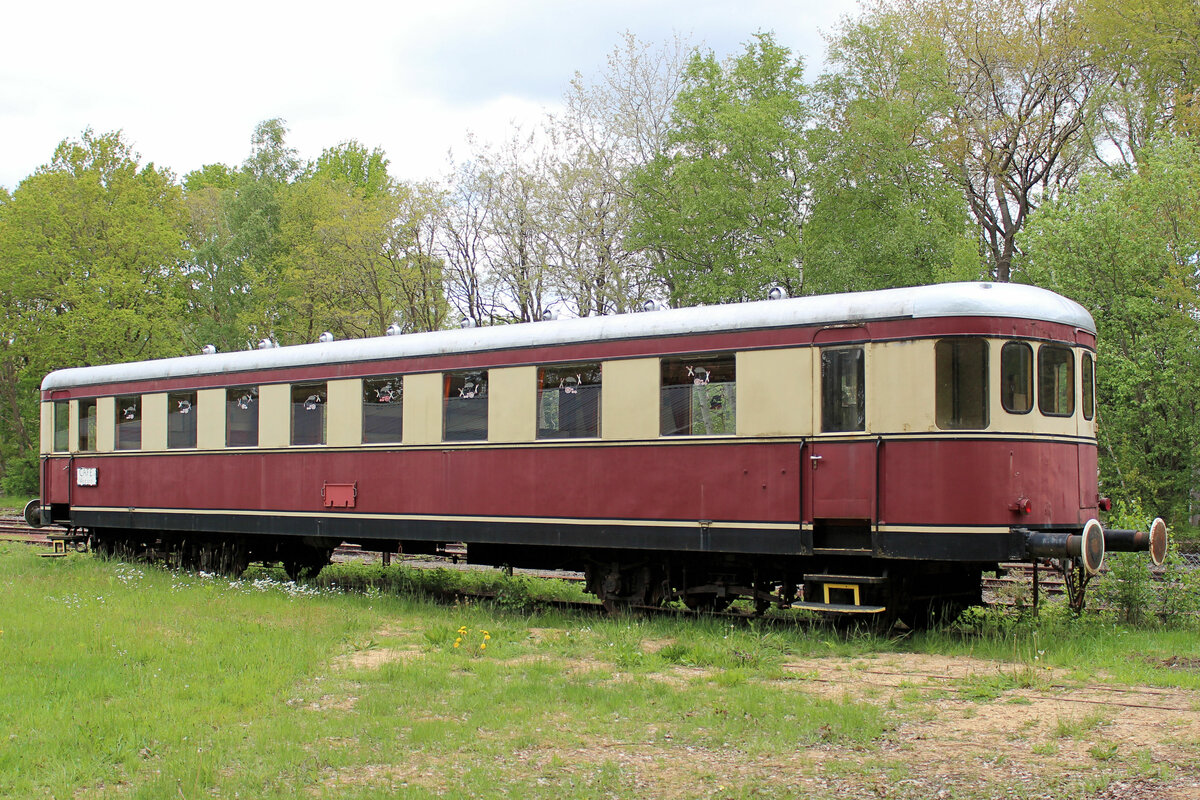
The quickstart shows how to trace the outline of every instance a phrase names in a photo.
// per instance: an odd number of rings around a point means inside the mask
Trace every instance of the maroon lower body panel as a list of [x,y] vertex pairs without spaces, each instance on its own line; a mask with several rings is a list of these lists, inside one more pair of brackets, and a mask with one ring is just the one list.
[[845,442],[670,442],[632,445],[473,447],[347,451],[201,452],[53,457],[44,466],[44,502],[75,507],[156,509],[378,514],[464,517],[798,524],[815,519],[864,519],[880,525],[927,526],[932,529],[959,526],[1079,526],[1096,512],[1095,444],[1058,441],[885,439]]

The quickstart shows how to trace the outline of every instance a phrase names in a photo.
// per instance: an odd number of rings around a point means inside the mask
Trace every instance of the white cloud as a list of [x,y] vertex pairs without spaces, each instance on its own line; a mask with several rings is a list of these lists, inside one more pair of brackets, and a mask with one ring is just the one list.
[[277,115],[289,121],[291,143],[306,158],[315,158],[322,149],[351,138],[386,150],[396,176],[415,180],[442,174],[450,147],[462,153],[468,129],[486,142],[503,138],[510,123],[536,124],[547,109],[555,108],[575,71],[595,74],[626,29],[645,41],[663,41],[677,31],[721,54],[734,53],[757,30],[774,30],[779,41],[805,56],[809,75],[814,76],[824,51],[820,33],[854,10],[853,0],[787,2],[760,0],[741,3],[619,0],[605,4],[566,3],[554,0],[405,2],[347,0],[341,4],[237,2],[221,0],[186,7],[148,0],[114,6],[70,0],[53,4],[12,4],[6,11],[6,51],[0,69],[0,185],[11,187],[49,160],[57,143],[90,127],[100,132],[121,129],[143,158],[182,174],[210,162],[238,164],[247,156],[254,124]]

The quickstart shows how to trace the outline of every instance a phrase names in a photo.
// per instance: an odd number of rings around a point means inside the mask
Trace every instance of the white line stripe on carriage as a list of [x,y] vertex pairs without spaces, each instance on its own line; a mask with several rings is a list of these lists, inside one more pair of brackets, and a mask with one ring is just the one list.
[[208,516],[224,515],[235,516],[265,516],[295,518],[394,520],[401,521],[445,521],[464,522],[560,524],[586,526],[606,525],[691,528],[702,527],[729,529],[743,529],[748,528],[796,532],[802,529],[801,524],[746,521],[731,521],[636,519],[605,519],[583,518],[425,515],[417,514],[386,514],[343,512],[280,511],[262,510],[220,509],[143,508],[114,507],[72,506],[72,512],[197,515]]
[[[719,521],[639,519],[608,519],[514,516],[470,516],[336,512],[282,511],[227,509],[144,508],[74,506],[72,511],[146,514],[151,513],[197,515],[266,516],[297,518],[323,518],[416,521],[556,524],[582,526],[595,526],[600,525],[687,528],[704,527],[722,529],[742,529],[749,528],[785,532],[812,531],[812,523],[780,523],[745,521]],[[884,533],[959,534],[1005,534],[1011,531],[1011,526],[956,526],[871,524],[870,528]]]

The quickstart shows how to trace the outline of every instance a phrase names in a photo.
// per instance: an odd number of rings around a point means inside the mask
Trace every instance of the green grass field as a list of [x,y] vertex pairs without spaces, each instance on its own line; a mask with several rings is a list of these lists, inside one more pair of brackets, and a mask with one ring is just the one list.
[[[823,628],[704,619],[611,619],[583,613],[523,612],[524,603],[436,603],[412,597],[285,584],[265,576],[234,581],[78,556],[46,560],[24,545],[0,545],[0,798],[288,798],[463,797],[572,798],[928,797],[950,788],[952,797],[1037,796],[1047,788],[1078,798],[1116,781],[1170,782],[1200,753],[1194,728],[1200,685],[1200,654],[1194,629],[1134,631],[1102,621],[996,625],[979,634],[953,630],[890,638]],[[1164,717],[1159,753],[1126,746],[1120,714],[1105,704],[1071,707],[1084,687],[1099,681],[1108,689],[1145,685],[1188,713]],[[981,755],[971,735],[952,732],[986,720],[985,734],[1013,727]]]

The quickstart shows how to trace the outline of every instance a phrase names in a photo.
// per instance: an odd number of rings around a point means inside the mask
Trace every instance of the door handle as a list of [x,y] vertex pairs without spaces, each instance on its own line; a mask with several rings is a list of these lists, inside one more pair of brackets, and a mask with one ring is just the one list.
[[815,470],[818,466],[818,462],[822,461],[824,456],[812,454],[814,455],[810,455],[810,460],[812,464],[812,468]]

